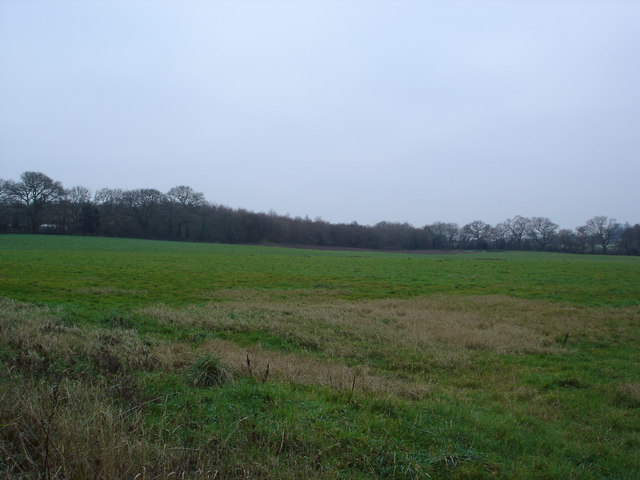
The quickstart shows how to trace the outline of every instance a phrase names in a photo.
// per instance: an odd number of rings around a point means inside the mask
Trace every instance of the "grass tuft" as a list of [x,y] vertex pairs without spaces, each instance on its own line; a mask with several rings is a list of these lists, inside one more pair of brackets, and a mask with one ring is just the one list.
[[212,355],[206,355],[197,359],[189,369],[188,374],[194,386],[201,387],[207,387],[220,386],[233,382],[233,376],[230,370],[223,365],[219,357]]

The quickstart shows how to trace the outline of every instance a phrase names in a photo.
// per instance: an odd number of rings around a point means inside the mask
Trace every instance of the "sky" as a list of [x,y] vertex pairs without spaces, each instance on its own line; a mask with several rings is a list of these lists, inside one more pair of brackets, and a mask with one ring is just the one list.
[[164,192],[177,185],[189,185],[216,205],[350,223],[408,222],[417,227],[443,220],[463,225],[477,219],[494,224],[516,215],[548,217],[564,228],[575,228],[598,214],[640,224],[640,2],[629,0],[436,0],[289,0],[0,0],[0,178],[18,180],[23,171],[40,171],[69,187],[154,188]]

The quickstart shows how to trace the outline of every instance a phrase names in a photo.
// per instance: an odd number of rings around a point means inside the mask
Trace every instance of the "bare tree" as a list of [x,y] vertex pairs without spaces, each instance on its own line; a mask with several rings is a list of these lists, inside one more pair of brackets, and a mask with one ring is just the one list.
[[89,189],[83,186],[74,186],[66,191],[66,196],[67,200],[74,204],[81,204],[90,202],[91,197],[91,193]]
[[168,230],[170,238],[189,239],[191,235],[191,226],[197,222],[198,218],[196,212],[199,208],[205,205],[206,201],[203,193],[195,192],[191,187],[182,185],[171,188],[166,195],[168,202]]
[[574,253],[579,245],[578,235],[572,231],[568,229],[560,229],[558,233],[559,250],[566,252]]
[[91,197],[91,193],[89,189],[83,186],[74,186],[66,191],[65,202],[71,217],[71,226],[73,232],[78,232],[80,229],[80,219],[82,210],[90,203]]
[[554,223],[547,217],[533,217],[530,221],[529,227],[527,232],[529,237],[530,237],[540,250],[545,250],[549,248],[557,233],[558,225]]
[[12,227],[17,220],[14,213],[8,198],[7,199],[3,193],[3,187],[6,181],[0,178],[0,231],[5,231]]
[[586,222],[587,233],[593,238],[594,242],[598,244],[602,249],[602,253],[606,254],[609,246],[617,237],[621,229],[620,224],[613,218],[609,218],[606,216],[596,216]]
[[507,219],[504,223],[505,227],[509,233],[511,239],[516,245],[518,249],[522,249],[522,244],[523,240],[526,236],[531,221],[528,218],[518,215],[511,219]]
[[[587,247],[591,242],[591,238],[589,234],[587,226],[580,226],[575,228],[577,251],[580,253],[586,253]],[[591,245],[592,249],[594,247]]]
[[505,221],[496,225],[491,231],[491,237],[494,242],[495,249],[503,249],[507,247],[510,237],[510,231]]
[[124,195],[124,191],[120,189],[102,188],[95,193],[94,198],[94,202],[98,209],[100,221],[100,233],[107,235],[118,235],[122,234],[122,228],[124,213],[123,199]]
[[377,240],[376,248],[391,249],[407,249],[411,248],[412,240],[412,232],[413,228],[408,223],[390,222],[383,221],[376,224],[373,228],[374,234]]
[[9,180],[2,183],[1,193],[2,197],[6,202],[23,211],[28,220],[31,231],[35,233],[40,225],[42,213],[47,207],[64,196],[65,192],[61,183],[53,180],[43,173],[27,171],[22,174],[20,183]]
[[119,203],[121,203],[124,191],[120,189],[102,188],[95,193],[94,198],[94,202],[100,205],[109,204],[113,205]]
[[123,192],[122,202],[128,213],[136,222],[140,229],[140,233],[145,236],[149,236],[155,225],[156,215],[161,205],[166,199],[165,195],[156,189],[152,189],[141,188]]
[[434,248],[443,248],[450,249],[454,247],[460,231],[458,224],[452,223],[437,222],[430,225],[433,239],[433,244]]
[[621,253],[628,255],[640,255],[640,225],[636,224],[632,226],[628,223],[621,227],[620,240],[618,247]]
[[466,225],[462,228],[462,233],[465,238],[474,244],[477,249],[487,248],[492,226],[480,220],[476,220]]
[[181,185],[171,188],[167,194],[167,198],[172,202],[178,203],[184,207],[193,207],[202,206],[205,202],[204,194],[199,192],[195,192],[194,189],[188,186]]

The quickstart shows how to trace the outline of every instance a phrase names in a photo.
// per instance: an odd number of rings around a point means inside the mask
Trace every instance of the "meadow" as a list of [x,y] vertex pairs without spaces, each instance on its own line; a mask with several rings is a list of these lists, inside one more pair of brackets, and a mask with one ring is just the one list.
[[444,255],[343,251],[53,236],[2,235],[0,245],[0,476],[11,478],[224,478],[381,478],[636,479],[640,471],[640,257],[569,255],[533,252],[485,252]]

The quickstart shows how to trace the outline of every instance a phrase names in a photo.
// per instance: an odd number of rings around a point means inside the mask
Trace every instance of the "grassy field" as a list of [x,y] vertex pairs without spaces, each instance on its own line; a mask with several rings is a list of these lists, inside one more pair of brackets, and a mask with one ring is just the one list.
[[17,478],[380,478],[637,479],[640,473],[640,258],[505,252],[441,255],[310,250],[96,238],[0,235],[0,477]]

